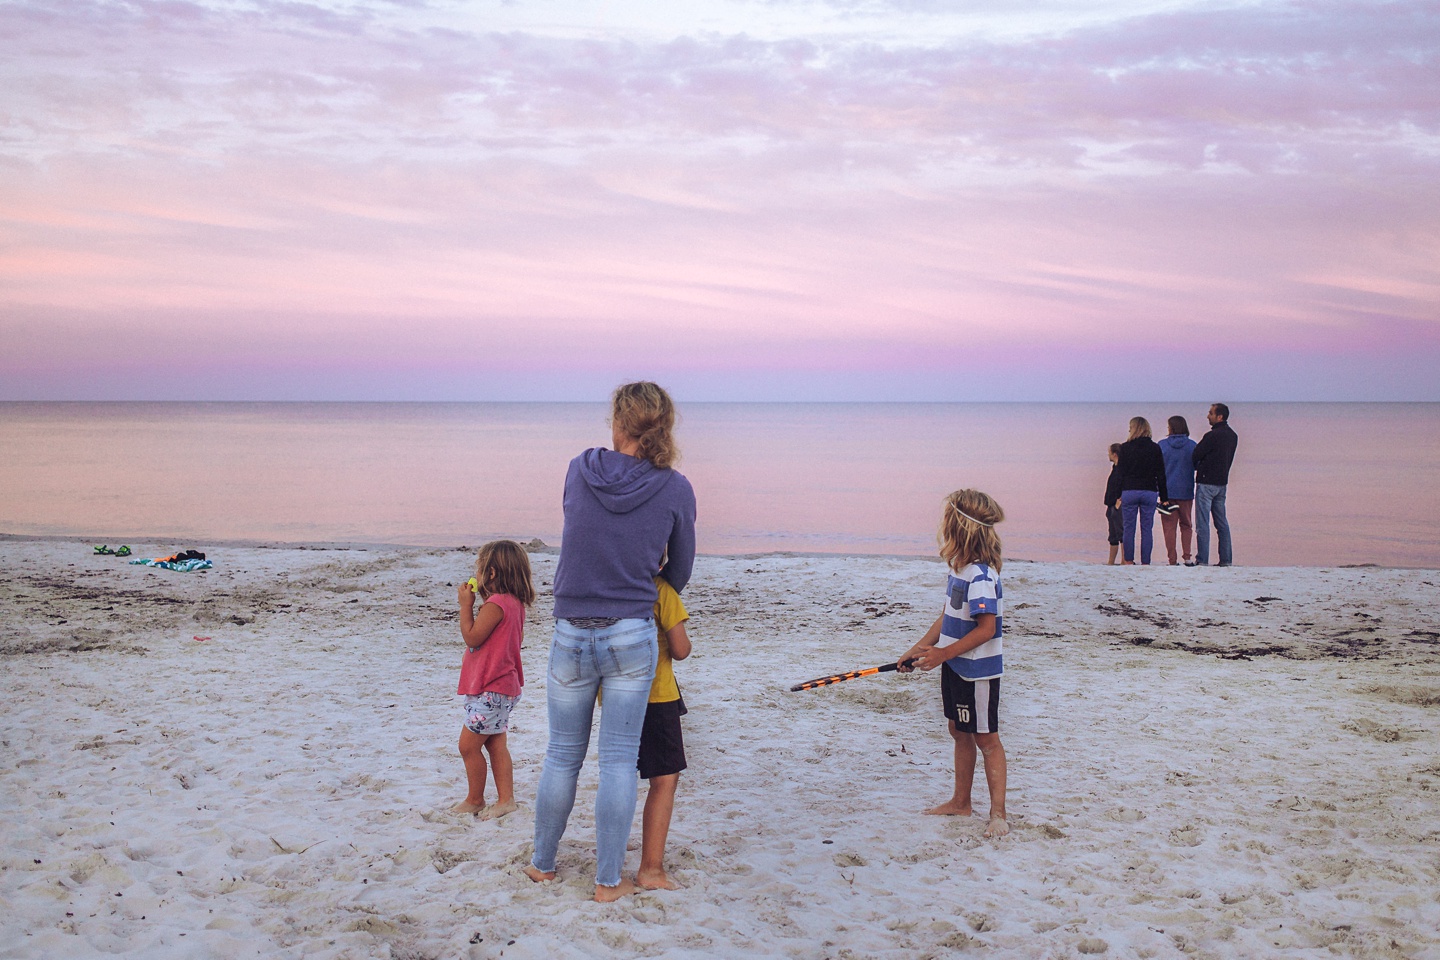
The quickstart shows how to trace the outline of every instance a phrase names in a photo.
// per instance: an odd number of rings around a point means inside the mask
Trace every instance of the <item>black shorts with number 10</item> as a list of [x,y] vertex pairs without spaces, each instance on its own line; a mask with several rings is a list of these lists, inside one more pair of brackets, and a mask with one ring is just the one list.
[[1000,696],[1000,678],[972,681],[964,679],[946,665],[939,667],[941,674],[942,701],[945,716],[954,722],[959,732],[974,733],[989,733],[998,732],[998,708]]

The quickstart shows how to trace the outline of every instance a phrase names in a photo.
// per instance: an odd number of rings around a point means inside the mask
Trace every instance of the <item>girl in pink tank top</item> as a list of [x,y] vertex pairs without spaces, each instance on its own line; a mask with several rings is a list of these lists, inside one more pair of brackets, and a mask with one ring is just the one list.
[[[460,633],[466,645],[457,694],[463,698],[465,717],[459,739],[459,749],[466,771],[468,790],[466,799],[451,811],[478,815],[483,819],[496,819],[516,809],[513,793],[513,766],[507,743],[508,719],[521,694],[524,680],[520,654],[526,610],[535,601],[529,558],[518,542],[504,540],[487,543],[478,552],[475,578],[459,585]],[[494,777],[497,796],[495,804],[486,807],[487,752]],[[482,601],[478,611],[474,610],[477,591]]]

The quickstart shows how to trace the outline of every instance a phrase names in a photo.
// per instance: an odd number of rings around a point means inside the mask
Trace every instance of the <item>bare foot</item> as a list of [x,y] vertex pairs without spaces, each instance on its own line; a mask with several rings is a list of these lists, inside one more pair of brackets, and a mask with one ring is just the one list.
[[524,868],[524,873],[533,881],[539,883],[547,882],[555,879],[556,875],[556,871],[541,871],[532,864],[527,864]]
[[501,802],[486,807],[479,815],[479,819],[484,820],[497,820],[514,811],[518,808],[514,800],[509,801]]
[[614,902],[626,896],[635,894],[639,890],[631,880],[622,876],[620,883],[614,887],[597,884],[595,887],[594,902],[607,903]]
[[1009,827],[1007,821],[1002,816],[992,816],[990,820],[984,835],[987,837],[996,838],[1008,835],[1009,831]]
[[486,808],[483,801],[478,804],[474,804],[467,801],[452,807],[450,812],[462,814],[477,814]]
[[680,885],[670,878],[662,866],[658,868],[647,868],[643,867],[636,873],[635,882],[641,888],[647,890],[676,890],[681,889]]
[[924,811],[925,815],[956,816],[971,816],[973,811],[971,804],[958,802],[953,800]]

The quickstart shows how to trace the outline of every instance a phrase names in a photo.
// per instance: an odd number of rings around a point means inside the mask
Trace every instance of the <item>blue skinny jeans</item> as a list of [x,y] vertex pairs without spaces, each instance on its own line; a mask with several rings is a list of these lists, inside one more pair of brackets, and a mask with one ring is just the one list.
[[1121,507],[1123,523],[1123,556],[1125,561],[1131,562],[1135,561],[1135,536],[1137,524],[1139,526],[1141,546],[1141,563],[1148,565],[1151,561],[1153,546],[1153,522],[1158,502],[1158,492],[1151,490],[1124,490],[1121,495]]
[[533,866],[540,871],[554,872],[558,847],[574,805],[577,780],[587,752],[598,691],[603,691],[598,749],[599,783],[595,804],[597,858],[596,883],[605,886],[619,886],[637,801],[639,744],[657,659],[657,636],[653,619],[626,619],[604,628],[579,628],[564,620],[556,620],[550,654],[547,691],[549,739],[536,796]]

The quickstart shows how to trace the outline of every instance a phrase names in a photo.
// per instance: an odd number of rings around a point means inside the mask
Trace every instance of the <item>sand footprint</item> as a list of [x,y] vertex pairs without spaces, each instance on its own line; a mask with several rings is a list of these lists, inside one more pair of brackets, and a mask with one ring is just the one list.
[[1204,839],[1202,830],[1196,824],[1187,824],[1170,831],[1169,836],[1170,841],[1174,846],[1194,847],[1200,845]]
[[1113,810],[1106,814],[1106,818],[1116,822],[1125,823],[1135,823],[1144,820],[1146,816],[1145,812],[1141,810],[1133,808],[1120,807]]

